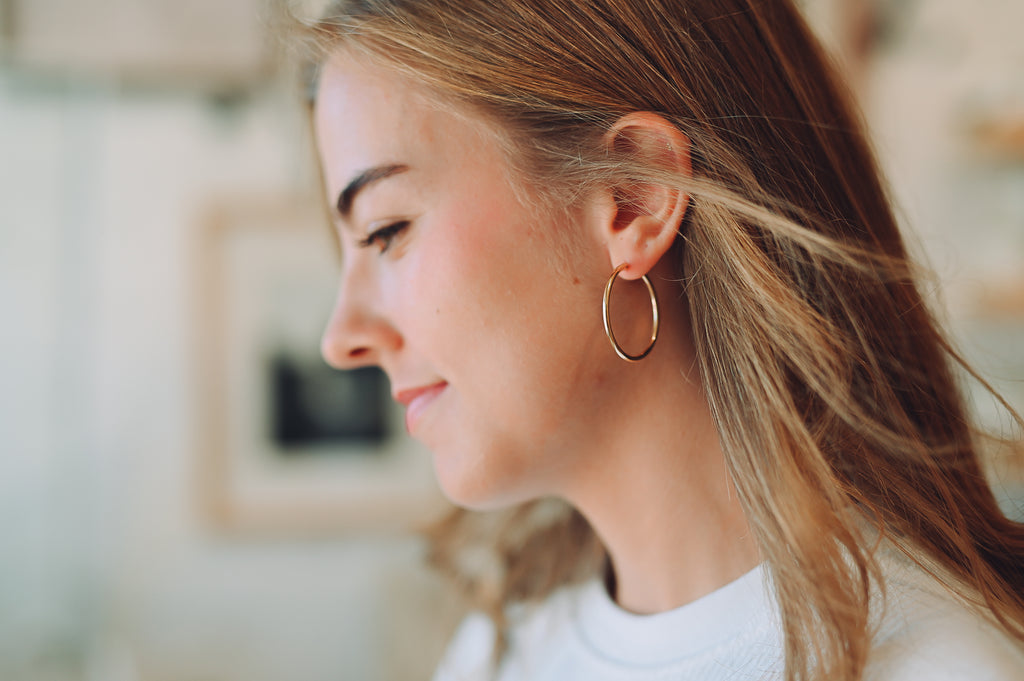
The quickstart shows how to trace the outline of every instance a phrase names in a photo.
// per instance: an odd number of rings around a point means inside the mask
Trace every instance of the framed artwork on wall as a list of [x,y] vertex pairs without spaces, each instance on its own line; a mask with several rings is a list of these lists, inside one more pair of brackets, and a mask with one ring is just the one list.
[[344,372],[330,368],[319,356],[319,338],[330,313],[338,277],[337,249],[319,201],[314,197],[255,197],[215,202],[201,222],[195,242],[198,375],[198,486],[203,517],[213,526],[229,530],[300,533],[366,529],[404,529],[433,516],[443,508],[433,477],[430,455],[404,435],[401,416],[392,405],[386,377],[376,367]]

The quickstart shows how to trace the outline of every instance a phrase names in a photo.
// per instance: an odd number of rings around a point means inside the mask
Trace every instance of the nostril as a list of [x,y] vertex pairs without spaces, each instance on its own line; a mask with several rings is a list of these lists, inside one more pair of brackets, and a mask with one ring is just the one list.
[[337,339],[326,337],[321,345],[321,354],[328,365],[338,369],[351,369],[360,364],[369,362],[372,355],[372,346],[366,345],[351,347]]

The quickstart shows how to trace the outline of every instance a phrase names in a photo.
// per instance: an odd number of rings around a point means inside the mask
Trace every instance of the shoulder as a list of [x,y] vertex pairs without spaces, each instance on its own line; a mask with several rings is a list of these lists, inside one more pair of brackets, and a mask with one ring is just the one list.
[[[579,587],[564,587],[539,604],[521,604],[510,607],[508,613],[510,643],[522,657],[542,657],[560,646],[571,632],[572,604]],[[456,631],[434,676],[432,681],[482,681],[494,678],[493,654],[496,630],[492,618],[475,611],[465,618]],[[506,678],[508,670],[503,668],[501,678]]]
[[434,676],[432,681],[475,681],[488,678],[491,671],[491,658],[495,634],[493,621],[482,613],[471,613],[461,623],[455,633],[446,651]]
[[938,582],[915,566],[890,563],[885,569],[889,576],[883,610],[878,622],[875,640],[864,678],[869,681],[915,681],[921,679],[932,681],[1018,681],[1024,678],[1024,648],[995,626],[944,589]]

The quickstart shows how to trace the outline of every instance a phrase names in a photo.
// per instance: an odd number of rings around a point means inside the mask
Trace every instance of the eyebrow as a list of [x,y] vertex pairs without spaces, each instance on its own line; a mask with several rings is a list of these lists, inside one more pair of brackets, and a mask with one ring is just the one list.
[[348,218],[354,201],[358,193],[370,184],[386,178],[409,170],[408,166],[400,164],[387,164],[373,167],[359,172],[339,194],[336,204],[338,214],[343,218]]

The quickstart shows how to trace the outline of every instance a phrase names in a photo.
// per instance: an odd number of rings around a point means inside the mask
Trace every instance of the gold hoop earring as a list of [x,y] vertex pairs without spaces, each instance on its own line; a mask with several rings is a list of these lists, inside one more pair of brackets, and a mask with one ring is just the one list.
[[653,319],[651,336],[647,348],[639,355],[630,355],[624,351],[617,341],[613,332],[610,319],[610,298],[613,285],[622,270],[628,267],[628,263],[623,263],[616,268],[607,282],[604,291],[602,310],[605,332],[616,354],[623,359],[630,362],[638,362],[647,356],[653,348],[658,336],[660,323],[658,302],[655,290],[649,279],[646,275],[641,275],[641,279],[647,288],[652,308]]

